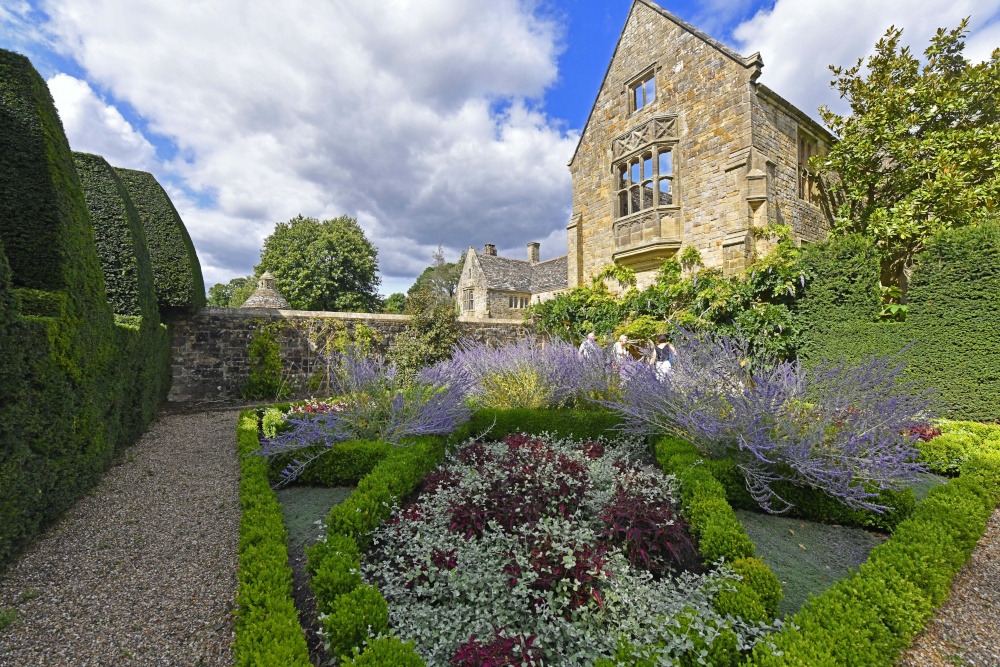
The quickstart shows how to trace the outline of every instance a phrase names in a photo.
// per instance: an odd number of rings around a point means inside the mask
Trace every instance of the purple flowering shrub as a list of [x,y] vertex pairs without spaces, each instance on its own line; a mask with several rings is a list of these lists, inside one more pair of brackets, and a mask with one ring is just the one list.
[[858,364],[823,362],[810,368],[773,358],[752,360],[745,340],[687,333],[677,341],[679,363],[665,377],[657,377],[652,368],[640,363],[627,364],[622,393],[603,404],[623,415],[627,432],[638,434],[669,433],[690,441],[708,457],[732,457],[745,477],[747,489],[764,510],[785,512],[791,505],[771,488],[777,480],[818,489],[849,507],[880,512],[890,509],[873,501],[880,490],[899,490],[923,470],[914,443],[928,417],[930,395],[902,377],[903,365],[897,358],[871,357]]
[[665,665],[691,648],[673,620],[689,613],[737,633],[745,650],[761,635],[765,628],[718,614],[711,602],[731,576],[727,571],[684,570],[683,554],[695,554],[688,562],[699,562],[676,511],[674,479],[641,462],[649,451],[639,439],[598,442],[552,441],[541,436],[512,435],[499,442],[469,442],[452,451],[440,468],[426,477],[418,500],[400,509],[373,534],[373,548],[362,560],[362,577],[378,587],[388,602],[392,634],[413,642],[427,664],[476,665],[552,664],[590,667],[597,658],[614,656],[620,636],[637,645],[661,647]]
[[512,344],[496,347],[470,341],[462,341],[456,346],[451,359],[421,372],[436,377],[446,377],[449,383],[463,388],[467,395],[478,407],[498,409],[564,407],[585,401],[592,397],[605,397],[614,391],[618,378],[606,356],[598,349],[586,356],[580,355],[576,347],[559,339],[547,341],[543,344],[526,338]]
[[401,445],[405,437],[425,435],[449,434],[470,418],[471,411],[461,391],[447,384],[446,378],[429,375],[407,382],[393,364],[378,358],[370,358],[351,351],[331,354],[329,365],[333,387],[338,395],[336,400],[309,403],[306,409],[294,408],[285,417],[290,427],[274,437],[264,439],[259,454],[268,458],[306,450],[302,457],[294,459],[282,473],[282,484],[294,480],[310,462],[338,442],[349,440],[375,440]]

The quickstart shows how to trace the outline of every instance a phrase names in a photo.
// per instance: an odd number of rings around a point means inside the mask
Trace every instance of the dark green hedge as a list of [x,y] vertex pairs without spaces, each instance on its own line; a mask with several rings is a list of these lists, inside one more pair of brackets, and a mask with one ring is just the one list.
[[158,320],[152,270],[143,226],[126,188],[111,165],[101,156],[77,152],[72,155],[78,172],[93,225],[95,239],[109,301],[115,314],[149,317],[151,322]]
[[241,414],[237,430],[237,440],[241,466],[240,500],[241,516],[238,555],[238,585],[234,652],[236,666],[255,667],[269,665],[310,666],[309,653],[292,596],[292,575],[287,556],[287,538],[280,505],[268,482],[266,461],[253,453],[259,448],[257,417],[251,409]]
[[205,307],[205,289],[200,265],[195,249],[184,224],[165,191],[152,174],[140,171],[117,168],[117,172],[124,183],[139,214],[146,237],[153,271],[153,278],[159,305],[164,314],[178,309],[184,310]]
[[795,317],[807,340],[799,355],[807,365],[824,358],[856,360],[870,354],[901,354],[907,365],[907,377],[938,393],[942,416],[986,422],[1000,419],[1000,328],[1000,224],[993,223],[947,231],[930,240],[925,250],[917,255],[908,293],[909,311],[905,322],[883,323],[873,321],[880,307],[872,297],[878,286],[878,271],[873,249],[854,237],[836,238],[807,250],[812,269],[819,276],[809,284]]
[[109,304],[84,194],[55,108],[44,82],[25,57],[0,49],[0,217],[0,244],[7,258],[0,270],[0,385],[0,549],[0,567],[6,566],[13,554],[95,484],[109,464],[148,423],[169,382],[169,338],[156,321],[143,326],[144,320],[116,323]]

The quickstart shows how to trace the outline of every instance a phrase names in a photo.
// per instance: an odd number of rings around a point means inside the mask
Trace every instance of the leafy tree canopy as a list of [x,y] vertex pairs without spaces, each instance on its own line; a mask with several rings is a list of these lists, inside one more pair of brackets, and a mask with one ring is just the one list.
[[407,292],[410,297],[421,291],[427,291],[432,298],[451,301],[456,298],[457,288],[465,258],[464,253],[458,262],[450,263],[445,261],[443,248],[439,245],[437,250],[433,254],[433,263],[424,270],[416,280],[414,284]]
[[279,223],[272,234],[265,239],[260,262],[255,268],[257,276],[268,270],[275,276],[276,288],[284,295],[293,309],[322,311],[373,312],[381,309],[381,300],[377,292],[380,281],[377,271],[377,249],[367,238],[355,219],[347,216],[323,221],[299,215],[286,223]]
[[239,308],[255,290],[256,282],[253,276],[232,278],[227,284],[218,283],[210,287],[206,306],[214,308]]
[[390,314],[403,314],[405,311],[407,299],[406,295],[402,293],[392,293],[385,301],[383,308],[383,313]]
[[929,236],[948,228],[974,224],[996,213],[1000,191],[1000,48],[985,63],[973,64],[964,55],[967,19],[953,30],[939,29],[924,53],[924,64],[899,42],[903,31],[892,26],[875,46],[875,53],[850,68],[831,66],[833,85],[851,106],[851,114],[843,117],[822,106],[819,110],[824,122],[840,139],[827,155],[814,157],[809,166],[823,175],[824,199],[835,231],[864,233],[877,242],[891,277],[905,286],[905,269]]

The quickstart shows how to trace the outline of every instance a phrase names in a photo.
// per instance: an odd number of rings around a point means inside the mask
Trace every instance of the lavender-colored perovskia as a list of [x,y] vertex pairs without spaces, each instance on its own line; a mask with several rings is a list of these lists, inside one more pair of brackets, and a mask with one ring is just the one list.
[[328,410],[310,413],[291,412],[286,418],[292,427],[276,437],[264,440],[259,455],[273,457],[311,448],[309,455],[292,461],[282,474],[282,482],[286,483],[296,478],[310,462],[336,443],[348,440],[377,440],[399,445],[409,436],[449,434],[467,420],[471,413],[462,392],[443,382],[444,378],[423,377],[408,383],[397,373],[394,364],[350,352],[331,354],[330,365],[334,388],[340,395]]
[[621,395],[603,403],[625,416],[625,430],[634,433],[669,433],[693,442],[708,457],[732,456],[745,477],[748,490],[765,510],[781,512],[791,505],[773,491],[776,480],[817,489],[856,509],[889,510],[873,500],[881,489],[899,489],[924,469],[916,461],[914,428],[928,420],[929,395],[901,377],[903,365],[897,358],[871,357],[856,365],[823,362],[811,368],[775,359],[751,360],[746,343],[732,338],[683,334],[677,342],[679,362],[667,377],[658,378],[653,369],[642,363],[629,363]]
[[606,396],[618,377],[599,347],[591,355],[581,355],[576,347],[564,341],[553,340],[542,343],[527,338],[512,344],[496,347],[465,340],[455,347],[452,359],[425,370],[419,376],[446,380],[449,385],[462,388],[470,399],[479,406],[499,409],[519,407],[562,407],[586,401],[592,396]]

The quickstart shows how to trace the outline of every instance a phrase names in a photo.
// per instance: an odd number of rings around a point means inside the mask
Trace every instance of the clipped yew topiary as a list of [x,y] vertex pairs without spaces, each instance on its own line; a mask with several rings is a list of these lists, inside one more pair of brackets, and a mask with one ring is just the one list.
[[805,257],[815,275],[797,309],[796,318],[806,342],[798,355],[808,365],[823,358],[857,360],[874,353],[892,355],[901,352],[910,378],[938,393],[942,417],[988,422],[1000,419],[1000,348],[993,343],[1000,337],[1000,222],[993,222],[948,230],[928,240],[925,250],[916,255],[908,292],[908,312],[904,322],[875,322],[879,307],[877,253],[870,243],[859,237],[836,237],[808,249]]
[[112,460],[148,423],[169,382],[169,338],[157,321],[130,315],[118,323],[109,304],[90,217],[74,161],[48,89],[26,57],[0,49],[0,242],[5,260],[0,265],[0,399],[0,565],[95,484]]
[[192,242],[184,224],[167,194],[151,173],[134,170],[118,168],[117,172],[124,183],[139,214],[146,238],[153,271],[154,284],[159,305],[163,313],[205,307],[205,290],[200,264]]
[[82,184],[86,202],[93,225],[95,240],[110,304],[116,314],[148,317],[158,321],[152,268],[145,233],[138,213],[125,186],[112,166],[102,156],[75,152],[73,159]]

